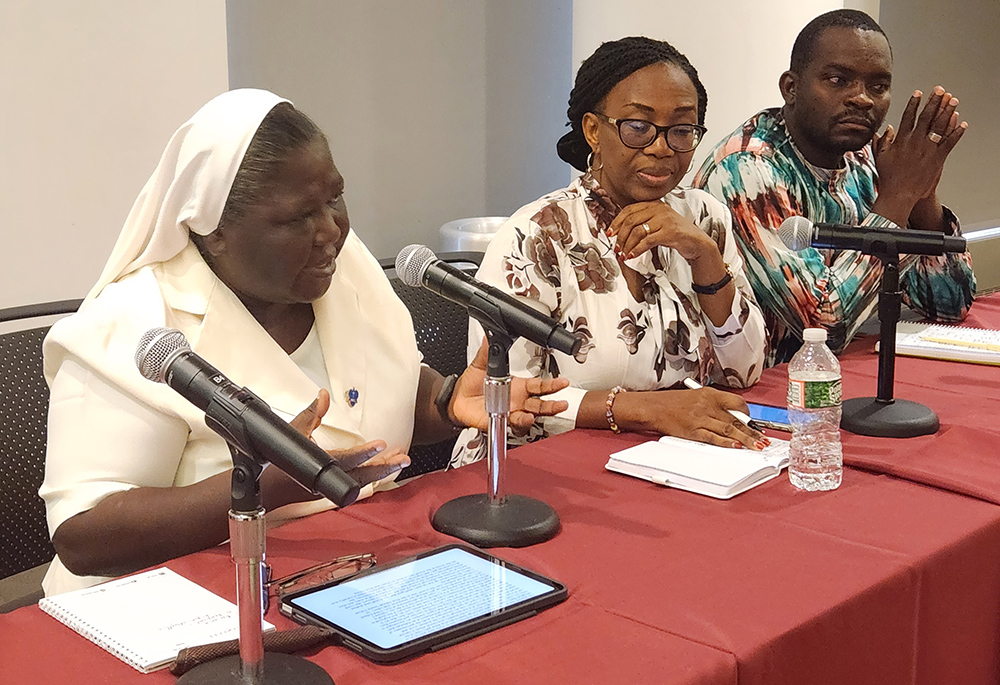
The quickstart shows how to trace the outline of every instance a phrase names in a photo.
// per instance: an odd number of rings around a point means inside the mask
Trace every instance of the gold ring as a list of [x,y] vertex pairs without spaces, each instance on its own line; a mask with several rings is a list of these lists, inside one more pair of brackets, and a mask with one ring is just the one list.
[[648,224],[644,223],[642,225],[647,236],[650,234],[651,230]]
[[927,135],[930,141],[935,144],[939,144],[942,140],[942,136],[936,132],[932,132]]

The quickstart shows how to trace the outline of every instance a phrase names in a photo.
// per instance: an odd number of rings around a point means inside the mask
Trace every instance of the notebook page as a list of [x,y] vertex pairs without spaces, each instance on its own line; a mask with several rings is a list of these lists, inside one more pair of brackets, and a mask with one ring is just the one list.
[[[39,602],[39,607],[82,635],[141,671],[148,672],[167,665],[181,648],[239,638],[238,610],[235,605],[167,568],[159,568],[92,587],[46,598]],[[264,630],[273,629],[273,625],[264,622]]]
[[745,449],[733,449],[705,444],[669,436],[663,436],[656,442],[645,443],[610,455],[613,459],[630,464],[651,468],[664,473],[729,488],[762,469],[779,469],[788,456],[788,442],[772,438],[771,445],[759,452]]

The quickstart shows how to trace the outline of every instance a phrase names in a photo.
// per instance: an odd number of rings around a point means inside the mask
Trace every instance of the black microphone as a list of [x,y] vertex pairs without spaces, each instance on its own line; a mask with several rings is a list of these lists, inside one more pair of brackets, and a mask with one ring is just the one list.
[[945,253],[966,252],[966,238],[934,231],[893,229],[852,226],[837,224],[814,224],[803,216],[793,216],[784,220],[778,230],[779,237],[788,248],[798,251],[807,247],[853,250],[877,256],[899,254],[941,255]]
[[175,329],[155,328],[143,334],[136,349],[135,362],[141,374],[149,380],[165,383],[206,413],[206,424],[239,450],[252,457],[271,462],[311,492],[320,494],[342,507],[355,502],[361,487],[320,447],[311,441],[274,413],[264,401],[245,388],[235,384],[191,350],[184,334]]
[[[438,259],[428,247],[414,244],[403,248],[398,254],[395,263],[396,273],[405,284],[415,287],[424,286],[445,298],[469,309],[470,313],[486,325],[496,324],[505,329],[508,334],[523,337],[537,344],[560,351],[568,355],[574,355],[582,345],[582,340],[553,319],[542,314],[496,288],[477,280],[461,270]],[[501,320],[482,321],[481,315],[484,309],[496,312]]]

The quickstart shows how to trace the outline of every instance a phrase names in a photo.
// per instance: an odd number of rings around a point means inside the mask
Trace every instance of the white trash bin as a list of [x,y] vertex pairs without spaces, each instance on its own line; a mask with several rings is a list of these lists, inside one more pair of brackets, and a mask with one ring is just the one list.
[[485,252],[490,241],[508,217],[474,217],[450,221],[441,226],[439,230],[442,248],[442,252],[468,251],[477,252]]

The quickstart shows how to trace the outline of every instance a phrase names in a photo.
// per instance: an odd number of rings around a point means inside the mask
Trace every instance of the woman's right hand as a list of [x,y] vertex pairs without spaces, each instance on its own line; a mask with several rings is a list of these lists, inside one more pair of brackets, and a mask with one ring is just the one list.
[[703,388],[695,390],[680,389],[640,392],[619,392],[614,400],[613,411],[616,422],[622,429],[653,431],[658,433],[725,447],[737,448],[744,447],[753,450],[763,449],[770,441],[764,434],[749,427],[729,413],[730,409],[748,413],[747,404],[740,396],[713,388]]
[[[387,450],[385,441],[373,440],[355,447],[324,451],[350,476],[361,486],[387,477],[409,465],[410,458],[398,449]],[[262,487],[268,487],[269,502],[278,501],[282,504],[270,504],[271,508],[294,502],[307,501],[319,498],[277,468],[268,468],[262,476]],[[322,388],[313,402],[289,422],[292,427],[310,439],[330,406],[330,395]]]

